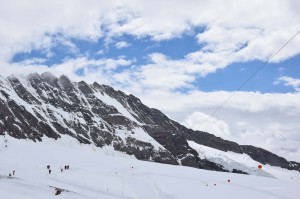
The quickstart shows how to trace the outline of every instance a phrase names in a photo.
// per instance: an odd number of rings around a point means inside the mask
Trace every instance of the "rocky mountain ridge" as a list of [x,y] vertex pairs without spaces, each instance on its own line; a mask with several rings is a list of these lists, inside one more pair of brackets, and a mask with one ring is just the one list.
[[68,135],[85,144],[93,144],[98,147],[111,146],[116,150],[132,155],[141,160],[151,161],[169,164],[188,166],[212,170],[242,173],[248,172],[237,169],[228,170],[221,164],[200,157],[198,152],[189,145],[188,141],[193,141],[198,144],[206,146],[223,151],[230,151],[239,154],[246,154],[256,161],[261,163],[293,170],[300,170],[300,164],[296,162],[290,162],[283,158],[263,149],[252,146],[245,146],[220,138],[208,133],[189,129],[175,121],[170,119],[159,110],[147,107],[136,97],[114,89],[109,86],[96,83],[88,84],[84,81],[78,82],[73,82],[66,76],[56,77],[49,73],[33,74],[26,76],[18,76],[14,75],[7,77],[0,76],[0,135],[6,134],[19,139],[28,139],[39,141],[45,136],[58,140],[63,135]]

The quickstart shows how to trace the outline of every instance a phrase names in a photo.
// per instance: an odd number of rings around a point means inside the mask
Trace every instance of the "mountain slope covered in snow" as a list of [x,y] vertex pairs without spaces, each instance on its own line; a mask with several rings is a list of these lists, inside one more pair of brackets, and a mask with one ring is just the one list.
[[[83,82],[73,82],[65,76],[56,77],[48,73],[32,74],[28,76],[18,76],[14,75],[7,77],[0,76],[0,135],[5,135],[20,139],[27,139],[35,141],[41,141],[46,137],[58,140],[65,136],[71,137],[83,144],[90,145],[101,148],[110,147],[115,151],[123,152],[138,159],[176,165],[181,165],[212,170],[268,176],[273,176],[268,172],[254,172],[255,164],[261,164],[274,166],[292,170],[299,170],[300,164],[295,162],[290,162],[283,158],[257,147],[240,145],[234,142],[228,141],[205,132],[191,130],[170,119],[157,109],[149,108],[133,95],[128,95],[121,91],[116,91],[112,87],[96,83],[90,84]],[[225,155],[231,153],[243,158],[235,159],[229,158]],[[244,158],[248,159],[252,166],[242,163]],[[208,152],[215,149],[214,153]],[[223,158],[218,157],[221,153]]]

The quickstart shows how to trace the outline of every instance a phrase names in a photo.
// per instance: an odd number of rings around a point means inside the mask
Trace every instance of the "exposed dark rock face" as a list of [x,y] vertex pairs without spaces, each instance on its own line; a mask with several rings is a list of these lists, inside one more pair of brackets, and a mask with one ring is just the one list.
[[248,174],[247,172],[243,172],[243,171],[237,169],[233,169],[232,173],[236,173],[249,175]]
[[[289,162],[293,165],[292,166],[286,169],[293,170],[298,170],[300,173],[300,163],[294,162],[296,161],[293,161]],[[291,169],[292,168],[294,169]]]
[[203,159],[199,161],[198,166],[200,168],[210,170],[219,171],[228,172],[222,165],[211,162],[205,159]]
[[207,146],[224,151],[231,151],[242,154],[243,152],[242,148],[236,143],[234,142],[225,140],[221,138],[205,132],[195,131],[190,131],[190,132],[188,135],[188,139],[192,140],[200,144]]
[[[245,153],[261,163],[296,170],[300,168],[299,163],[288,161],[265,150],[251,146],[241,146],[234,142],[228,141],[205,132],[191,130],[170,119],[157,109],[149,108],[133,95],[128,95],[121,91],[117,91],[106,85],[100,85],[96,82],[90,85],[82,81],[77,83],[69,80],[66,76],[56,77],[49,73],[33,74],[26,77],[12,76],[6,78],[0,76],[0,135],[6,134],[21,139],[31,139],[40,142],[44,136],[58,140],[63,135],[70,136],[85,144],[93,144],[98,147],[109,145],[114,147],[114,149],[132,155],[141,160],[152,161],[163,163],[188,166],[219,171],[227,171],[223,166],[201,158],[195,150],[188,145],[188,140],[223,151],[232,151],[240,154]],[[241,173],[246,173],[235,168],[232,172]]]
[[291,170],[297,170],[300,168],[300,164],[296,162],[290,162],[288,161],[284,158],[270,152],[261,148],[252,146],[250,145],[241,145],[242,150],[243,148],[244,153],[248,154],[251,158],[263,164],[268,164],[272,166],[277,166]]

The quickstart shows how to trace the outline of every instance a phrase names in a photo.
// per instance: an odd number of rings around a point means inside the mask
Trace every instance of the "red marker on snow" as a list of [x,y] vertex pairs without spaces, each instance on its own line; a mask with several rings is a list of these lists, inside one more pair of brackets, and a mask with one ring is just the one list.
[[258,165],[258,169],[262,169],[262,165]]

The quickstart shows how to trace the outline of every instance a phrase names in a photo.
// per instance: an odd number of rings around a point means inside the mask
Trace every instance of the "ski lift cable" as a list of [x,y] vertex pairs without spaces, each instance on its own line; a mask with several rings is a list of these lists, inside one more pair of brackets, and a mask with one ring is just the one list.
[[[273,58],[284,48],[300,33],[300,30],[296,33],[282,46],[274,53],[259,67],[246,79],[243,84],[239,87],[227,98],[214,110],[208,115],[211,116],[215,115],[215,113],[221,109],[237,92],[241,90],[244,86],[248,82],[261,70],[269,63],[272,59]],[[209,118],[208,118],[202,123],[201,127],[207,122]]]

